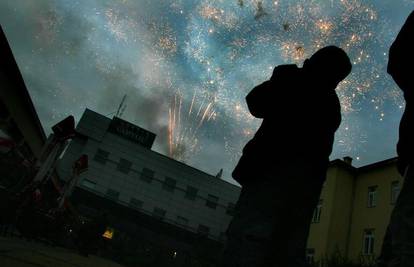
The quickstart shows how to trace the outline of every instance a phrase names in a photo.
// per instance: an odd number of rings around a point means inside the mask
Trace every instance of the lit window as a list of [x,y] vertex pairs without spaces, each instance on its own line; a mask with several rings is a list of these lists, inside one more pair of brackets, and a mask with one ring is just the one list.
[[226,210],[226,214],[231,215],[229,216],[234,216],[235,208],[235,204],[233,203],[228,203],[227,209]]
[[106,164],[107,159],[108,159],[109,154],[110,153],[101,149],[97,149],[96,153],[94,157],[94,160],[102,164]]
[[200,224],[197,231],[198,233],[199,234],[204,236],[208,236],[209,234],[210,228],[204,225]]
[[186,227],[188,224],[188,219],[184,217],[180,216],[177,216],[177,224],[181,226]]
[[375,207],[377,203],[377,186],[371,186],[369,187],[368,188],[368,201],[367,206],[371,208],[371,207]]
[[153,216],[157,218],[158,219],[163,220],[165,216],[166,212],[166,211],[160,208],[155,207],[153,211]]
[[206,206],[213,209],[216,209],[218,202],[218,197],[209,194],[206,201]]
[[185,193],[185,198],[186,198],[190,200],[195,200],[197,196],[198,191],[199,190],[191,186],[187,186],[186,195]]
[[108,189],[106,193],[106,195],[109,199],[116,200],[114,201],[118,200],[120,194],[121,193],[112,189]]
[[102,236],[107,239],[112,239],[114,234],[114,229],[109,227],[107,227],[103,235]]
[[135,198],[131,198],[129,202],[129,206],[136,209],[141,209],[143,205],[143,201],[139,200]]
[[176,186],[176,180],[173,179],[169,177],[166,177],[162,187],[165,190],[171,192],[173,192]]
[[363,248],[363,254],[366,255],[372,255],[374,252],[374,230],[372,229],[368,229],[364,231]]
[[312,219],[312,223],[319,223],[320,221],[322,209],[323,200],[319,200],[319,202],[316,207],[314,211]]
[[315,264],[314,263],[315,249],[313,248],[308,248],[306,251],[306,261],[311,265]]
[[393,181],[391,184],[391,204],[395,204],[398,198],[400,191],[399,181]]
[[129,161],[125,159],[121,158],[120,159],[120,160],[117,166],[117,170],[126,174],[131,170],[132,162]]
[[141,177],[140,175],[141,180],[142,180],[148,183],[151,183],[154,177],[154,171],[150,169],[146,168],[144,168],[141,173]]
[[96,183],[90,180],[86,179],[85,178],[82,182],[82,186],[87,188],[90,189],[95,190],[96,186]]

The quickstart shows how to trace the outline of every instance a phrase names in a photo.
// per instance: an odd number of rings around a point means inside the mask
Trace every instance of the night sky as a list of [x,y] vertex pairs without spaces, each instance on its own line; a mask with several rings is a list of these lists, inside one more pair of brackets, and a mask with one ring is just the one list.
[[113,118],[124,95],[128,95],[121,117],[157,134],[154,149],[214,175],[223,167],[225,180],[231,180],[230,174],[238,159],[243,146],[253,136],[261,121],[249,115],[244,98],[252,88],[270,77],[274,66],[289,63],[302,64],[303,60],[325,45],[337,45],[347,51],[354,65],[352,74],[336,88],[342,104],[343,121],[337,133],[331,159],[349,156],[354,157],[354,165],[359,166],[395,156],[398,125],[404,106],[402,94],[386,72],[388,48],[408,15],[414,8],[414,0],[281,0],[277,1],[239,0],[178,0],[48,1],[0,0],[0,22],[7,36],[45,131],[49,133],[52,125],[72,113],[78,121],[86,107]]

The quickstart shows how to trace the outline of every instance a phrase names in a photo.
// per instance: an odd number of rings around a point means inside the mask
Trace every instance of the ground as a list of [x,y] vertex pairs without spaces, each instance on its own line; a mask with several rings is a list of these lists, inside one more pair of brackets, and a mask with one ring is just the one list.
[[40,267],[114,267],[121,267],[123,266],[113,262],[93,255],[86,257],[79,255],[77,252],[58,247],[50,246],[36,242],[31,242],[17,238],[10,238],[0,237],[0,267],[31,267],[35,266]]

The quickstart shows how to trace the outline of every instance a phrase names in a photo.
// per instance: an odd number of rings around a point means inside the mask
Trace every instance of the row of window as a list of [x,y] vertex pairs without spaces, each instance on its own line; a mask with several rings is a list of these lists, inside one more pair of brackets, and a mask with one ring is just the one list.
[[[378,186],[370,186],[368,188],[367,207],[372,208],[372,207],[376,207],[377,203],[377,190]],[[400,188],[399,181],[393,181],[391,184],[391,204],[395,204],[398,198],[399,192],[400,192]],[[319,223],[321,218],[322,206],[323,200],[319,200],[319,202],[314,211],[312,219],[312,223]]]
[[[163,209],[156,207],[154,207],[152,214],[152,216],[160,220],[164,220],[167,211]],[[140,200],[133,197],[129,201],[128,205],[133,208],[138,210],[142,209],[144,202]],[[113,200],[117,201],[119,197],[119,192],[116,191],[112,189],[108,189],[105,195],[109,198]],[[181,216],[177,216],[176,220],[176,224],[181,226],[184,227],[184,228],[188,226],[189,220],[186,218]],[[197,231],[199,234],[204,235],[208,235],[210,230],[209,227],[205,226],[206,225],[199,224]],[[87,188],[94,189],[95,183],[87,179],[84,179],[82,183],[83,185],[87,187]]]
[[[370,208],[378,206],[377,205],[377,192],[378,186],[370,186],[369,188],[368,186],[367,206],[368,207]],[[398,196],[400,192],[400,186],[399,181],[394,181],[392,182],[391,183],[391,193],[390,202],[391,204],[395,204],[398,198]]]
[[[375,242],[374,229],[365,229],[363,235],[362,251],[362,255],[367,256],[373,255],[374,253],[374,244]],[[314,262],[315,253],[315,249],[313,248],[308,248],[306,251],[306,259],[308,263],[313,264]]]
[[[167,211],[163,209],[156,207],[153,210],[152,215],[156,218],[160,220],[164,220]],[[196,232],[202,235],[208,236],[210,231],[210,228],[202,224],[199,224]],[[188,226],[189,222],[190,221],[186,218],[182,216],[177,216],[176,221],[175,221],[177,225],[181,225],[180,226],[185,228]],[[140,202],[140,203],[142,207],[142,202]]]
[[[185,198],[189,200],[194,200],[198,197],[198,189],[191,186],[187,186],[186,190],[181,189],[176,186],[177,181],[170,177],[165,177],[165,181],[160,181],[162,184],[162,189],[171,193],[172,193],[177,189],[185,191]],[[140,179],[145,182],[150,183],[156,178],[154,178],[155,172],[148,168],[143,168],[143,169],[140,175]],[[125,159],[121,158],[116,169],[126,174],[131,171],[132,162]],[[101,149],[98,149],[94,157],[94,160],[105,165],[108,159],[109,152],[105,151]],[[216,209],[218,205],[219,198],[211,194],[208,194],[205,205],[212,209]],[[234,203],[228,203],[226,209],[226,213],[231,216],[235,215],[234,214]],[[118,194],[119,197],[119,191]]]

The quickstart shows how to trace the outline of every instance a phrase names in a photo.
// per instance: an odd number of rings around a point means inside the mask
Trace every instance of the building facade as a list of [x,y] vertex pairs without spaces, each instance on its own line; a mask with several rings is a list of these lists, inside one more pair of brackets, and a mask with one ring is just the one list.
[[[170,253],[191,253],[192,248],[203,242],[210,243],[204,250],[214,249],[218,251],[225,238],[225,232],[231,219],[235,204],[240,192],[240,188],[219,178],[203,172],[151,150],[156,135],[117,117],[111,119],[87,109],[77,125],[78,137],[73,139],[59,164],[59,175],[63,180],[70,176],[71,164],[82,154],[87,154],[89,158],[89,166],[88,171],[82,174],[79,183],[72,196],[71,200],[77,207],[81,214],[92,215],[100,210],[105,210],[112,215],[121,212],[114,222],[116,224],[123,220],[126,224],[138,224],[152,233],[147,239],[155,240],[159,239],[161,244],[172,247]],[[128,228],[114,225],[115,230],[114,236],[123,231],[117,228]],[[161,237],[155,233],[164,228],[167,229]],[[182,235],[176,236],[179,232],[185,232],[186,237],[182,239]],[[183,241],[181,245],[174,244],[178,238]],[[136,213],[135,219],[126,217]],[[136,232],[137,227],[132,226],[135,230],[130,232]]]
[[0,26],[0,53],[2,61],[0,65],[0,137],[5,138],[9,138],[15,142],[26,157],[32,157],[37,158],[39,157],[43,146],[46,140],[46,136],[26,87],[24,81],[14,57],[6,37]]
[[382,243],[391,213],[402,185],[403,181],[396,168],[397,159],[393,158],[358,168],[351,166],[351,157],[343,160],[333,160],[329,168],[327,178],[322,191],[319,204],[315,210],[308,241],[308,258],[317,261],[336,254],[354,261],[372,261],[380,254]]
[[[0,25],[0,56],[1,60],[0,69],[0,196],[3,189],[9,192],[16,192],[22,189],[30,180],[33,175],[32,165],[39,157],[46,140],[46,136],[26,87],[24,81],[5,35]],[[6,203],[3,199],[2,203]]]

